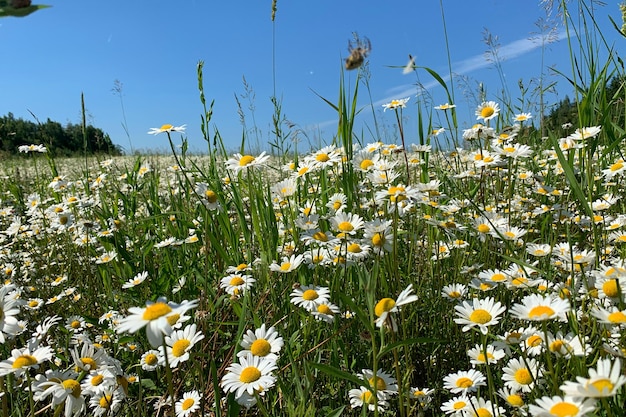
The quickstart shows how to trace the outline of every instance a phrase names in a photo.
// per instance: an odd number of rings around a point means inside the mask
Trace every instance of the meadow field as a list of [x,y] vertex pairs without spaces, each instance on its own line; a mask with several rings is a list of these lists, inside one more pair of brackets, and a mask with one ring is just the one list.
[[[396,114],[398,138],[393,144],[354,133],[361,69],[351,90],[341,81],[338,99],[327,101],[337,111],[338,131],[325,147],[298,152],[276,128],[276,141],[266,150],[227,151],[218,132],[211,129],[212,105],[204,97],[201,62],[198,66],[202,118],[207,154],[188,155],[184,126],[145,127],[173,150],[170,155],[56,158],[36,143],[0,163],[0,416],[9,416],[403,416],[495,417],[500,416],[625,416],[626,238],[625,77],[620,55],[599,43],[572,50],[574,74],[563,79],[574,90],[574,119],[547,129],[540,114],[528,113],[524,100],[504,102],[484,99],[476,108],[476,125],[459,128],[453,96],[433,108],[422,107],[417,142],[405,140],[402,113],[408,102],[403,96],[384,105],[385,112]],[[616,79],[622,84],[608,97],[606,86]],[[448,93],[447,83],[434,72],[429,72]],[[448,124],[433,126],[433,113]],[[600,50],[609,58],[596,60]]]

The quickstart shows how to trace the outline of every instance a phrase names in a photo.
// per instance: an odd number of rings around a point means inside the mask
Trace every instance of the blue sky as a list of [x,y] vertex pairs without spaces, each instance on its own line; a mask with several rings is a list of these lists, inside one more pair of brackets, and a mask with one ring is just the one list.
[[[0,70],[0,113],[32,120],[31,111],[41,122],[49,118],[63,124],[80,122],[80,97],[83,92],[90,123],[106,131],[115,143],[129,149],[167,151],[166,137],[147,135],[149,129],[167,123],[186,126],[190,149],[197,151],[207,150],[200,131],[201,106],[197,87],[196,66],[203,59],[206,100],[215,100],[212,129],[218,128],[229,150],[239,148],[243,129],[234,96],[238,96],[245,112],[247,129],[258,126],[259,135],[249,134],[248,149],[264,149],[271,135],[274,87],[285,117],[301,131],[303,147],[331,142],[336,129],[334,111],[316,93],[336,103],[343,60],[348,54],[347,43],[355,31],[371,40],[372,50],[369,59],[371,99],[376,110],[376,117],[387,133],[394,130],[395,118],[392,112],[383,113],[381,105],[395,98],[411,97],[404,114],[409,144],[417,142],[414,129],[417,117],[416,80],[426,85],[435,105],[448,100],[425,71],[405,75],[396,67],[406,64],[409,53],[416,57],[416,65],[429,67],[445,77],[449,72],[441,5],[439,0],[355,1],[318,1],[278,0],[275,23],[271,23],[271,0],[216,2],[206,0],[154,1],[131,1],[41,0],[53,6],[23,18],[0,18],[0,42],[3,47],[3,61]],[[517,85],[520,78],[527,84],[543,72],[548,81],[558,81],[558,94],[547,97],[554,103],[571,92],[564,80],[548,71],[551,66],[571,75],[567,43],[562,26],[557,29],[560,39],[543,49],[527,39],[538,32],[537,20],[546,16],[544,10],[534,0],[442,0],[453,72],[467,77],[472,92],[481,81],[487,90],[487,99],[499,101],[502,84],[497,70],[485,58],[484,29],[498,37],[503,73],[514,103],[520,96]],[[624,42],[608,22],[607,15],[620,22],[618,6],[610,4],[597,10],[598,21],[607,40],[619,49]],[[360,89],[359,106],[366,108],[357,118],[357,127],[366,142],[374,141],[372,110],[366,89]],[[475,101],[468,97],[458,83],[453,83],[461,128],[474,122]],[[119,95],[113,94],[114,80],[120,80],[129,139],[122,126],[124,119]],[[243,76],[254,95],[254,112],[250,111]],[[345,83],[353,87],[357,73],[345,72]]]

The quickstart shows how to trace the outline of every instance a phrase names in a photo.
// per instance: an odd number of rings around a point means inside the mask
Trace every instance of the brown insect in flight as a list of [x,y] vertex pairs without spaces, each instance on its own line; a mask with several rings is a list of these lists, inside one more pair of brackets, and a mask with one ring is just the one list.
[[371,50],[371,43],[367,37],[365,37],[362,39],[355,35],[354,43],[351,41],[349,41],[348,48],[350,55],[346,59],[345,64],[345,69],[350,70],[356,69],[360,67]]

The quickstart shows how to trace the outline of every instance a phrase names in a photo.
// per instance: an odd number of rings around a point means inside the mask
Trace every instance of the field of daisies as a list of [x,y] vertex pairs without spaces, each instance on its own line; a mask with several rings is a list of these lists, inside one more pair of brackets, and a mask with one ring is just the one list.
[[[444,120],[414,142],[403,136],[403,114],[416,98],[399,97],[383,106],[399,123],[396,143],[365,139],[352,132],[358,92],[342,87],[336,108],[340,127],[327,146],[301,153],[227,152],[218,134],[210,135],[211,110],[201,96],[208,154],[200,156],[186,154],[185,126],[166,125],[148,130],[173,149],[171,155],[55,159],[42,144],[27,145],[0,164],[0,416],[404,416],[496,417],[501,416],[625,416],[626,224],[624,136],[623,86],[615,97],[607,97],[602,86],[619,74],[612,57],[577,81],[577,117],[554,130],[542,130],[541,115],[505,102],[484,99],[475,110],[476,124],[464,130],[457,125],[455,100],[432,107],[424,120]],[[436,148],[444,139],[453,147]]]

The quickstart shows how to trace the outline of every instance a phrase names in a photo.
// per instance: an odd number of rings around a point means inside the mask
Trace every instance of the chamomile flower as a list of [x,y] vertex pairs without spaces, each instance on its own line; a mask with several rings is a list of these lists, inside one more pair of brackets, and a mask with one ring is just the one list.
[[374,389],[378,392],[382,392],[385,394],[385,398],[387,398],[391,395],[394,395],[398,393],[398,386],[395,378],[385,371],[380,370],[379,369],[375,375],[372,370],[367,369],[363,369],[362,373],[356,374],[359,378],[367,381],[372,389]]
[[396,300],[389,298],[384,298],[378,301],[375,307],[374,312],[378,318],[375,321],[377,327],[383,327],[383,325],[388,326],[393,332],[397,331],[397,325],[392,313],[396,313],[400,311],[400,307],[412,302],[417,301],[418,297],[413,292],[412,284],[409,284],[406,289],[401,292]]
[[449,374],[444,379],[444,388],[454,394],[461,393],[469,393],[474,392],[481,386],[486,385],[486,379],[483,373],[474,369],[466,371],[461,371]]
[[486,400],[482,398],[478,397],[474,397],[470,399],[471,405],[466,412],[467,417],[496,417],[505,415],[505,409],[499,406],[492,404],[490,400]]
[[626,327],[626,310],[619,310],[619,308],[615,306],[607,308],[605,308],[598,306],[594,306],[591,311],[591,315],[597,318],[600,323],[607,325],[614,326],[618,326],[622,328]]
[[257,168],[263,166],[269,160],[270,156],[264,151],[256,157],[251,155],[244,155],[237,153],[232,157],[225,162],[227,169],[235,173],[237,173],[247,169],[253,168]]
[[288,273],[293,271],[298,268],[304,259],[303,255],[295,255],[283,257],[281,262],[279,264],[275,261],[269,266],[271,271],[282,273]]
[[26,347],[22,349],[13,349],[11,352],[11,357],[1,362],[0,363],[0,376],[5,376],[13,373],[16,377],[20,377],[25,372],[32,368],[38,368],[41,363],[51,360],[54,352],[50,346],[42,347],[34,348]]
[[463,284],[457,283],[447,285],[442,288],[442,296],[447,299],[453,301],[458,301],[463,299],[467,293],[467,286]]
[[567,321],[566,315],[571,309],[569,301],[550,294],[544,296],[537,294],[531,294],[524,297],[521,302],[513,305],[510,310],[511,314],[515,317],[523,320],[534,321],[541,321],[552,320]]
[[489,297],[485,299],[472,298],[471,302],[465,301],[460,305],[455,306],[456,313],[457,317],[454,319],[455,323],[464,325],[462,331],[466,332],[472,328],[477,327],[483,335],[488,333],[488,327],[496,324],[500,321],[500,316],[506,309],[500,302],[496,302],[493,298]]
[[236,397],[240,397],[246,393],[250,395],[264,391],[273,386],[276,382],[276,378],[272,373],[277,367],[275,361],[259,356],[253,356],[251,352],[246,355],[239,358],[239,363],[234,363],[227,367],[227,374],[221,379],[221,387],[227,393],[233,392]]
[[506,356],[506,352],[502,349],[500,349],[493,345],[488,345],[485,347],[476,343],[475,347],[468,350],[467,354],[470,358],[470,363],[475,366],[477,365],[492,364],[496,363],[505,356]]
[[237,353],[237,357],[244,357],[250,354],[251,356],[260,357],[270,360],[276,361],[284,344],[284,340],[278,333],[274,327],[266,328],[265,324],[262,324],[260,328],[254,330],[256,331],[248,330],[243,336],[243,338],[240,344],[243,349]]
[[569,135],[568,138],[574,140],[583,140],[592,138],[598,135],[601,130],[601,126],[594,126],[590,127],[585,127],[576,129],[575,132]]
[[291,303],[304,308],[311,312],[316,311],[318,306],[329,302],[330,291],[327,287],[323,287],[312,285],[303,285],[305,286],[300,286],[294,289],[290,295],[291,297]]
[[517,409],[525,407],[525,403],[523,393],[519,390],[515,390],[505,387],[503,387],[497,392],[498,396],[504,400],[508,406],[512,407]]
[[442,404],[440,408],[446,415],[463,416],[465,411],[471,407],[470,398],[464,394],[463,394],[458,396],[454,397],[447,401]]
[[90,398],[89,403],[92,415],[96,417],[105,416],[110,416],[115,415],[120,408],[125,397],[122,391],[110,387],[106,390],[94,395]]
[[80,383],[78,380],[78,374],[72,370],[63,372],[48,370],[44,376],[39,374],[33,384],[32,389],[34,393],[34,397],[37,401],[41,401],[52,394],[52,409],[56,409],[57,407],[62,405],[65,417],[75,416],[79,415],[85,408],[85,400]]
[[434,109],[441,110],[448,110],[456,107],[456,105],[452,104],[450,104],[446,102],[445,104],[442,104],[434,107]]
[[186,125],[182,125],[177,127],[170,124],[165,124],[158,128],[150,128],[150,130],[146,133],[155,135],[166,132],[182,132],[186,129]]
[[247,291],[251,289],[256,280],[250,275],[243,274],[239,273],[233,273],[221,279],[220,283],[220,287],[224,289],[229,295],[237,297],[243,295]]
[[500,111],[499,104],[493,101],[488,101],[480,104],[477,108],[475,114],[478,120],[482,119],[483,121],[487,121],[492,119],[498,116]]
[[144,271],[139,273],[134,277],[127,282],[122,285],[122,289],[125,289],[132,288],[144,282],[148,276],[148,271]]
[[192,390],[194,391],[185,392],[182,397],[175,403],[175,407],[176,417],[187,417],[191,415],[200,409],[200,403],[202,396],[197,390]]
[[[189,352],[197,342],[204,339],[204,335],[199,331],[197,331],[197,325],[194,323],[181,330],[174,331],[171,335],[165,337],[165,345],[160,347],[161,352],[164,356],[166,353],[169,365],[172,369],[177,367],[181,363],[189,359]],[[165,352],[162,351],[165,347]]]
[[383,392],[377,392],[376,395],[370,390],[368,388],[361,386],[361,387],[349,390],[348,394],[349,396],[351,408],[366,407],[371,411],[377,410],[381,411],[385,410],[389,405]]
[[385,111],[388,109],[394,110],[400,108],[405,108],[408,101],[409,101],[410,97],[406,97],[408,98],[400,99],[395,99],[388,103],[382,105]]
[[148,371],[152,371],[156,369],[160,366],[164,364],[164,359],[162,355],[161,351],[153,349],[147,351],[141,356],[140,363],[142,369]]
[[533,388],[541,382],[540,378],[542,375],[543,371],[539,363],[533,358],[511,358],[503,369],[503,374],[502,378],[506,387],[515,390],[520,390],[523,392],[531,392]]
[[315,311],[310,311],[317,321],[318,320],[324,321],[331,324],[334,320],[336,315],[340,313],[339,307],[329,302],[319,303]]
[[343,235],[352,235],[356,234],[358,230],[362,229],[364,226],[364,222],[362,218],[357,214],[340,212],[333,216],[330,220],[334,230],[339,233]]
[[155,348],[162,345],[164,336],[171,334],[176,321],[187,311],[197,306],[198,301],[184,301],[180,304],[176,304],[172,302],[168,302],[164,297],[159,297],[156,302],[148,301],[145,308],[137,307],[133,307],[129,308],[130,315],[120,320],[116,330],[120,333],[128,332],[134,333],[146,326],[146,335],[150,343]]
[[615,396],[618,391],[626,382],[626,376],[622,375],[621,368],[621,361],[618,357],[613,363],[609,358],[598,360],[596,368],[589,369],[589,378],[580,377],[576,377],[576,382],[570,381],[566,381],[560,388],[565,394],[574,397],[594,398]]
[[97,369],[90,371],[81,382],[81,389],[85,395],[90,396],[105,392],[106,391],[111,388],[115,388],[117,384],[117,380],[116,376],[113,372],[113,367],[104,366]]
[[586,399],[579,397],[572,397],[567,395],[563,397],[559,396],[550,397],[546,396],[536,399],[534,404],[529,404],[529,414],[535,417],[583,417],[588,415],[595,410],[595,401],[591,399]]

